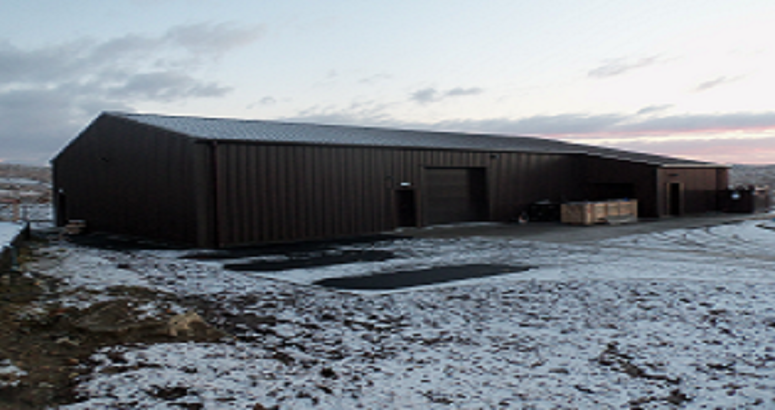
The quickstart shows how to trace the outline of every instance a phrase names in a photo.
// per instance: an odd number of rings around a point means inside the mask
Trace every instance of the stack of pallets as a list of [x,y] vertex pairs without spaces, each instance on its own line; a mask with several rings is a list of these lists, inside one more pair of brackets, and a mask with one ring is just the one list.
[[602,223],[615,224],[634,222],[637,221],[637,200],[608,200],[610,201],[588,202],[575,202],[562,204],[561,209],[561,221],[564,223],[582,225],[589,225]]

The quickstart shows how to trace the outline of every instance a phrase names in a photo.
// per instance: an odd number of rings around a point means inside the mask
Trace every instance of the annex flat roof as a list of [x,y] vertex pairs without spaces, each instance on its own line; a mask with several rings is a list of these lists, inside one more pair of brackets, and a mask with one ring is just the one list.
[[359,146],[376,147],[500,151],[569,154],[581,154],[668,167],[726,167],[718,164],[573,143],[543,138],[534,137],[414,130],[274,121],[235,119],[108,112],[103,114],[170,131],[198,139],[214,141],[244,141],[270,143]]

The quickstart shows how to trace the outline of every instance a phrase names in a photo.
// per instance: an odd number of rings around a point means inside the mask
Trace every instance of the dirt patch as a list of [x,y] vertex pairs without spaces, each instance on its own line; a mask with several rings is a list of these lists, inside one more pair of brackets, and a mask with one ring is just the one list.
[[666,375],[649,373],[644,368],[634,364],[632,357],[620,351],[616,342],[610,342],[605,349],[598,357],[597,362],[602,365],[626,374],[631,377],[636,378],[642,378],[656,381],[660,381],[675,385],[681,384],[680,378],[672,378]]
[[[48,408],[79,401],[73,389],[78,378],[90,372],[90,357],[102,347],[140,343],[162,343],[186,341],[215,341],[225,339],[228,335],[209,326],[195,313],[179,314],[164,309],[164,295],[132,294],[131,289],[120,290],[128,297],[94,304],[84,309],[62,306],[51,300],[50,287],[43,278],[7,272],[0,275],[0,367],[3,371],[0,380],[0,409],[28,410]],[[157,303],[158,311],[151,314],[141,308],[151,302]]]
[[442,283],[466,279],[492,276],[525,271],[533,268],[528,266],[520,266],[485,264],[471,264],[467,265],[448,266],[417,270],[362,276],[325,279],[314,283],[321,286],[346,290],[391,290],[417,286]]

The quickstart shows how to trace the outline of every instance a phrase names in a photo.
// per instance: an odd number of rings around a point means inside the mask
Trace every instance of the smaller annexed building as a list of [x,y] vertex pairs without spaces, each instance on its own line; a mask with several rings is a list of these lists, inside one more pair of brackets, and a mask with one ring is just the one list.
[[727,166],[536,138],[295,123],[117,113],[102,113],[52,160],[57,223],[84,219],[90,229],[138,236],[205,247],[225,247],[352,236],[388,231],[403,226],[422,226],[468,221],[513,221],[533,203],[637,198],[641,217],[659,217],[719,210],[718,192],[728,186]]

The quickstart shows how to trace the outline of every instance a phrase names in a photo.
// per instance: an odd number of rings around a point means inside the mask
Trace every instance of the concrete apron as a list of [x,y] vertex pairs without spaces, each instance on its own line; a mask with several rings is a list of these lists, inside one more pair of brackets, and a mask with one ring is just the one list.
[[490,237],[500,237],[558,243],[576,243],[591,242],[637,234],[661,232],[677,229],[701,228],[731,223],[736,223],[748,220],[762,220],[775,218],[775,212],[754,214],[727,214],[719,213],[690,216],[661,218],[657,219],[640,219],[634,223],[615,225],[602,224],[585,226],[563,224],[559,222],[530,222],[525,224],[507,223],[468,223],[427,227],[423,228],[402,228],[395,233],[415,238],[448,238],[477,236]]

